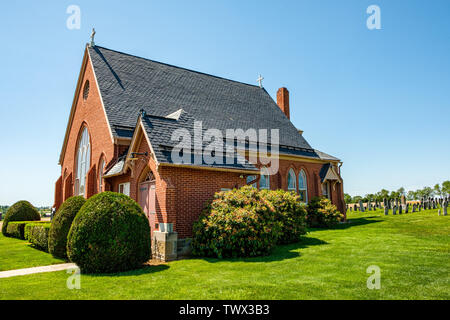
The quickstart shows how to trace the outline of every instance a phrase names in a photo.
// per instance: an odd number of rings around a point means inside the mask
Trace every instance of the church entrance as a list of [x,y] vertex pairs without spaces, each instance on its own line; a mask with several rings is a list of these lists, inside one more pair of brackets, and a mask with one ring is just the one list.
[[151,172],[144,181],[139,184],[139,204],[148,218],[152,233],[155,227],[156,217],[156,190],[155,181]]

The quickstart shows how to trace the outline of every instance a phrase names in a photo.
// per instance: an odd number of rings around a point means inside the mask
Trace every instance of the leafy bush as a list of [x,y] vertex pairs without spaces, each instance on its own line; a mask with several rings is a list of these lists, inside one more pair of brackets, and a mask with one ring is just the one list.
[[43,251],[48,252],[48,237],[51,225],[48,221],[47,223],[29,223],[25,225],[25,239],[29,241],[33,246]]
[[86,201],[84,197],[80,196],[74,196],[76,197],[71,197],[66,200],[59,209],[54,216],[50,230],[49,235],[49,244],[48,242],[49,253],[57,257],[63,258],[67,258],[67,253],[66,249],[67,243],[67,237],[74,218]]
[[295,243],[299,241],[302,235],[306,235],[306,218],[307,214],[306,207],[300,200],[299,196],[293,192],[289,192],[282,190],[273,191],[271,190],[262,190],[260,193],[262,198],[270,202],[275,210],[275,220],[281,223],[281,234],[278,240],[278,244],[284,244]]
[[68,235],[67,254],[70,260],[76,263],[84,273],[105,273],[123,271],[138,268],[151,257],[150,229],[148,220],[139,205],[129,197],[122,194],[110,192],[103,192],[92,197],[84,204],[74,219]]
[[10,207],[8,209],[4,218],[2,227],[2,231],[3,235],[8,236],[7,229],[9,222],[16,221],[40,221],[40,215],[36,208],[35,208],[27,201],[19,201],[14,204]]
[[288,192],[282,191],[260,191],[250,186],[245,187],[215,194],[213,201],[208,204],[193,227],[192,253],[199,256],[228,257],[241,257],[267,255],[278,242],[284,243],[298,240],[298,236],[305,233],[305,211],[298,201],[298,197]]
[[307,207],[307,222],[309,227],[331,227],[335,225],[339,222],[343,220],[344,216],[338,211],[336,206],[332,204],[330,200],[326,198],[322,197],[313,197],[309,203]]

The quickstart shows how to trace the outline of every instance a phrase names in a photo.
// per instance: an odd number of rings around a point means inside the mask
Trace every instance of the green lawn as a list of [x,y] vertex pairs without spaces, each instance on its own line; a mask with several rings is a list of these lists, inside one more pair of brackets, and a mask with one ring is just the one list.
[[27,241],[4,237],[0,232],[0,271],[4,271],[9,270],[54,264],[65,263],[65,261],[54,258],[50,254],[34,249]]
[[[176,261],[135,271],[111,275],[81,275],[81,290],[70,290],[65,287],[68,275],[64,272],[48,273],[4,279],[0,279],[0,299],[450,299],[449,267],[450,263],[450,217],[437,216],[437,210],[424,212],[385,217],[381,212],[350,213],[348,223],[331,230],[312,230],[302,243],[278,247],[271,256],[261,258],[220,260],[214,259],[193,259]],[[381,290],[367,290],[366,281],[369,275],[365,271],[371,264],[381,267]],[[0,250],[1,263],[13,264],[5,256],[3,243]]]

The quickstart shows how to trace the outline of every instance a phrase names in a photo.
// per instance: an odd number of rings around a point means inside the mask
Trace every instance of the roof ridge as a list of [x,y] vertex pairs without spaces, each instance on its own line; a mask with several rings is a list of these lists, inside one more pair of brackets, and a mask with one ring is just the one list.
[[255,85],[236,80],[226,78],[207,73],[174,65],[142,57],[124,52],[108,48],[101,46],[95,45],[95,47],[101,48],[110,51],[125,55],[136,58],[167,66],[199,74],[213,77],[219,79],[228,81],[253,87],[257,88],[261,88],[257,85]]

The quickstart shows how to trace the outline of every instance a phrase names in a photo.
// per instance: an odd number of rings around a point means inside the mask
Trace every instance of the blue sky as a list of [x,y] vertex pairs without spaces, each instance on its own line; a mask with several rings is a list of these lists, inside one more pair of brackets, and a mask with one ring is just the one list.
[[[0,204],[10,204],[24,198],[38,206],[53,204],[54,183],[60,174],[58,161],[85,45],[94,25],[97,31],[96,44],[109,48],[240,81],[255,84],[259,74],[263,74],[265,88],[274,97],[278,87],[287,86],[291,95],[291,119],[313,147],[341,158],[345,192],[354,195],[372,193],[384,188],[395,189],[404,186],[407,190],[420,188],[450,179],[450,17],[450,1],[363,0],[327,1],[82,1],[8,1],[0,12],[1,65],[0,90]],[[368,30],[366,8],[373,3],[381,8],[381,30]],[[78,5],[81,10],[81,29],[69,30],[66,26],[68,5]]]

